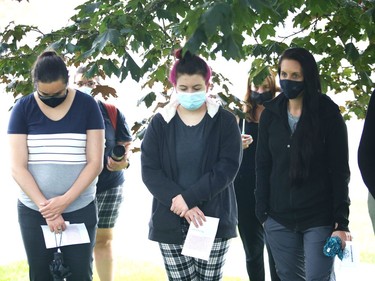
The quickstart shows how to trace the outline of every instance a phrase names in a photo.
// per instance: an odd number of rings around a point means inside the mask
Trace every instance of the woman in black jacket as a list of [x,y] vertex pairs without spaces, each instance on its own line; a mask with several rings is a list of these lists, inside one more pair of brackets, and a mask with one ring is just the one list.
[[369,191],[368,198],[368,208],[370,216],[372,223],[374,233],[375,235],[375,168],[375,148],[374,144],[375,140],[375,89],[371,95],[364,124],[363,130],[358,150],[358,164],[363,180],[367,187]]
[[[255,197],[254,192],[256,183],[255,176],[255,156],[258,132],[258,127],[260,116],[264,108],[264,103],[272,99],[279,90],[276,84],[276,75],[269,70],[270,73],[261,84],[257,85],[253,84],[253,79],[249,76],[247,83],[247,90],[244,98],[245,104],[244,109],[245,119],[239,119],[239,125],[242,132],[243,150],[243,157],[239,171],[234,182],[238,208],[238,229],[242,242],[246,257],[246,265],[248,276],[251,281],[265,281],[264,250],[265,243],[263,227],[256,216],[255,211]],[[276,281],[280,280],[277,275],[274,262],[271,252],[267,244],[268,257],[271,280]]]
[[[169,78],[176,90],[171,102],[165,107],[163,112],[155,115],[149,124],[141,146],[141,164],[143,181],[153,196],[152,214],[149,225],[149,239],[158,242],[164,261],[169,280],[221,280],[224,262],[230,239],[236,236],[237,216],[237,208],[233,182],[240,165],[242,155],[241,138],[239,129],[234,115],[220,106],[215,99],[211,99],[208,93],[211,70],[203,59],[187,51],[183,57],[180,50],[176,55],[177,60],[172,69]],[[219,223],[214,243],[208,260],[182,255],[182,247],[186,237],[189,224],[193,224],[197,227],[203,224],[207,216],[219,218]]]
[[348,186],[350,175],[348,160],[348,150],[347,129],[338,107],[329,97],[321,93],[321,86],[316,62],[311,53],[302,48],[292,48],[285,51],[280,58],[278,71],[282,93],[277,97],[266,104],[260,120],[256,158],[256,215],[264,225],[266,236],[274,257],[278,274],[281,280],[335,280],[333,267],[334,259],[323,254],[323,248],[329,236],[338,236],[342,242],[343,249],[346,241],[351,240],[348,224],[349,207]]

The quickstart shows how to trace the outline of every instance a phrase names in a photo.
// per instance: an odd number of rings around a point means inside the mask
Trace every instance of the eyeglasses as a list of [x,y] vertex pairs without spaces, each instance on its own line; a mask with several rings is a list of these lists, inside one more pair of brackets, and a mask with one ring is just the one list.
[[90,80],[86,82],[80,81],[76,82],[77,86],[79,87],[86,86],[91,88],[96,86],[96,82],[94,81]]
[[54,93],[49,93],[41,92],[38,88],[37,90],[39,98],[43,100],[47,100],[55,98],[59,98],[65,96],[67,94],[68,90],[66,87],[64,89],[58,92]]

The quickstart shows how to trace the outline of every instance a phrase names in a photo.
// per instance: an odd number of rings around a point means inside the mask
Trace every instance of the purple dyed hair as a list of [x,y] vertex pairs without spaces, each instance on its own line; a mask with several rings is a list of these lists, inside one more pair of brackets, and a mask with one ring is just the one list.
[[182,49],[179,49],[174,52],[174,55],[177,59],[171,69],[169,76],[169,81],[175,86],[177,82],[177,78],[178,74],[189,74],[187,75],[201,74],[204,78],[207,86],[212,74],[212,70],[208,65],[203,59],[196,55],[192,54],[188,51],[184,54],[184,57],[182,57]]

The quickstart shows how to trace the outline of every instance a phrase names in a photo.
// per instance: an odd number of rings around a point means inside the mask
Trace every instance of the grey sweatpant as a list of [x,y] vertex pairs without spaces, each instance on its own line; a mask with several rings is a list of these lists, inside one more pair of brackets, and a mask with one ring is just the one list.
[[369,192],[368,197],[368,210],[372,224],[373,228],[374,235],[375,233],[375,200]]
[[331,236],[332,230],[332,226],[326,226],[310,228],[304,231],[292,231],[269,217],[264,224],[265,233],[274,258],[278,275],[282,281],[335,281],[334,268],[334,258],[323,255],[323,248],[327,238]]

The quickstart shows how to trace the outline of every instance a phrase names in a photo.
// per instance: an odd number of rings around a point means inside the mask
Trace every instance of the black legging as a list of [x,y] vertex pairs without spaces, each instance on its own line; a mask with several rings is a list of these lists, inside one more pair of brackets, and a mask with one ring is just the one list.
[[[53,279],[49,269],[49,265],[53,259],[54,252],[56,252],[56,248],[46,249],[46,247],[42,231],[41,225],[46,225],[46,222],[39,212],[27,207],[18,201],[18,217],[23,241],[29,266],[29,279],[33,281],[48,281]],[[90,243],[66,246],[60,248],[63,254],[64,262],[70,269],[72,275],[65,280],[70,281],[85,281],[92,280],[93,273],[92,266],[92,255],[95,242],[95,237],[97,221],[97,209],[94,201],[87,206],[79,210],[72,212],[63,214],[64,220],[72,223],[85,223],[90,239]]]
[[248,173],[238,174],[234,184],[236,193],[238,208],[238,229],[243,245],[246,257],[246,265],[249,278],[252,281],[265,281],[265,276],[264,259],[263,255],[264,251],[264,246],[266,243],[269,262],[270,273],[272,281],[278,281],[280,280],[277,275],[273,258],[270,249],[265,241],[263,228],[255,214],[255,198],[254,194],[255,184],[255,174],[248,170]]

